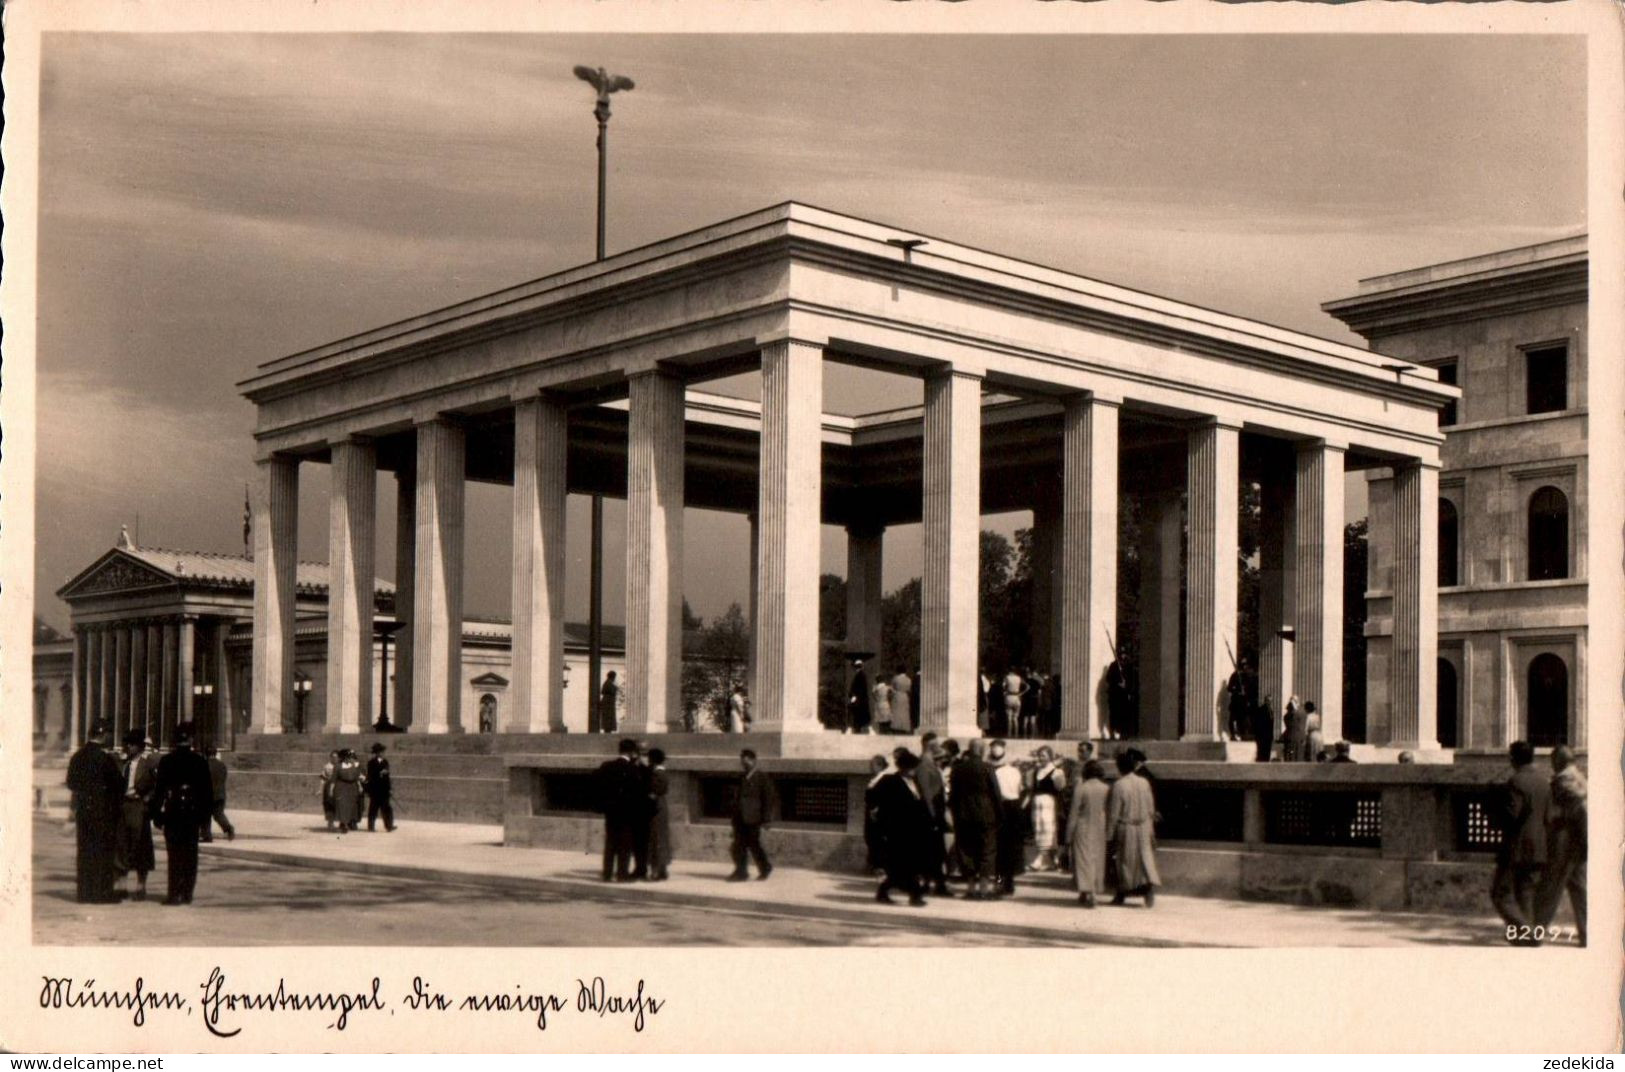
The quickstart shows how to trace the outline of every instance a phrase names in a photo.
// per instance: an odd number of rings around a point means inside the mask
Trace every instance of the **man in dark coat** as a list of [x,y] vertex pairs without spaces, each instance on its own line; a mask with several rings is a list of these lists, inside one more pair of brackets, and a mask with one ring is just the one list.
[[234,839],[234,828],[226,814],[228,770],[220,756],[218,747],[210,746],[207,750],[207,762],[210,769],[213,801],[212,822],[204,826],[200,840],[204,843],[212,842],[212,824],[218,823],[229,841]]
[[985,761],[986,741],[980,738],[969,740],[967,752],[952,769],[949,779],[949,797],[956,835],[956,848],[960,855],[969,887],[966,894],[969,899],[987,899],[994,895],[997,839],[1000,795],[993,771]]
[[635,882],[648,879],[648,859],[650,824],[653,812],[651,791],[652,771],[648,757],[649,749],[647,742],[639,741],[634,765],[637,777],[638,798],[632,817],[633,830],[632,839],[633,869],[631,877]]
[[925,865],[925,851],[932,840],[940,841],[933,819],[916,781],[920,760],[906,749],[898,749],[895,755],[896,770],[880,779],[875,788],[881,857],[885,875],[877,890],[876,900],[890,905],[890,890],[898,887],[909,895],[909,904],[915,907],[926,905],[919,879]]
[[1503,790],[1500,821],[1503,837],[1492,882],[1491,896],[1496,909],[1507,924],[1520,927],[1535,923],[1535,899],[1542,870],[1547,861],[1547,828],[1549,819],[1550,789],[1547,779],[1533,768],[1534,750],[1526,741],[1519,740],[1510,744],[1508,752],[1513,771]]
[[602,683],[598,701],[598,732],[611,733],[615,732],[617,725],[620,688],[615,671],[609,671]]
[[1271,761],[1276,734],[1273,707],[1273,696],[1266,694],[1254,710],[1252,730],[1255,743],[1255,761],[1265,763]]
[[855,733],[867,733],[871,722],[871,712],[870,689],[867,675],[863,667],[863,660],[854,660],[854,675],[851,682],[847,707],[846,728]]
[[198,866],[198,846],[201,829],[210,822],[213,805],[213,790],[207,760],[191,749],[191,726],[184,723],[176,727],[174,748],[158,763],[157,784],[153,798],[155,823],[163,829],[167,855],[168,895],[163,905],[191,904],[193,898]]
[[922,736],[922,750],[914,776],[916,785],[931,817],[933,833],[924,846],[921,872],[932,885],[934,894],[948,896],[946,881],[946,847],[945,838],[948,828],[945,778],[939,765],[943,756],[943,749],[933,731]]
[[1252,730],[1252,717],[1258,705],[1258,677],[1253,671],[1250,661],[1244,656],[1237,664],[1227,684],[1229,731],[1231,740],[1241,740],[1243,736]]
[[76,898],[79,903],[111,903],[120,899],[114,890],[119,833],[122,823],[122,803],[125,792],[125,780],[119,762],[108,749],[111,739],[111,726],[99,722],[92,726],[87,742],[70,758],[65,781],[72,794],[71,807],[77,833]]
[[777,808],[777,798],[771,779],[758,768],[755,750],[744,749],[740,755],[743,774],[740,781],[733,819],[733,839],[730,849],[735,868],[728,881],[743,881],[749,878],[746,864],[747,852],[757,865],[759,881],[767,879],[773,868],[760,840],[761,830],[771,822]]
[[392,788],[389,761],[384,758],[385,746],[381,743],[374,743],[371,747],[371,756],[367,764],[363,786],[368,799],[367,826],[370,833],[375,831],[377,819],[381,811],[387,833],[395,829],[392,804]]
[[620,740],[617,757],[601,765],[598,770],[598,785],[601,807],[605,816],[605,837],[602,867],[602,881],[629,881],[631,860],[635,836],[634,824],[641,814],[645,792],[638,766],[638,746],[636,741],[629,738]]

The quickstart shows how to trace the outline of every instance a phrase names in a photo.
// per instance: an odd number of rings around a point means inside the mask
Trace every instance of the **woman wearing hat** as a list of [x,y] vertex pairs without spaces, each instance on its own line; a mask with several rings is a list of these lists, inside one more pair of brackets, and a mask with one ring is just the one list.
[[336,822],[335,787],[336,775],[340,760],[340,750],[334,750],[329,753],[327,761],[323,767],[321,775],[321,794],[322,808],[327,830],[332,831]]
[[340,751],[339,760],[334,777],[334,813],[341,832],[357,829],[361,818],[361,807],[363,768],[354,751],[347,748]]
[[1110,792],[1101,763],[1090,758],[1082,764],[1080,775],[1081,781],[1072,794],[1067,823],[1067,835],[1071,853],[1075,881],[1080,903],[1089,908],[1096,907],[1096,899],[1104,890],[1106,878],[1107,844],[1107,803]]

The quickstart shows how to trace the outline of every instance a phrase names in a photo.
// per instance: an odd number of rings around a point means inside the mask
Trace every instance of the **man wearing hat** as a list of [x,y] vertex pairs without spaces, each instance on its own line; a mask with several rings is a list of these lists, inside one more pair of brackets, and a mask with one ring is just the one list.
[[364,789],[368,798],[367,825],[368,832],[374,832],[378,815],[382,811],[386,832],[393,832],[395,827],[391,802],[391,785],[389,764],[383,755],[386,750],[382,743],[374,743],[371,747],[371,757],[366,766]]
[[153,798],[155,823],[163,829],[167,855],[168,894],[163,905],[191,904],[193,898],[198,862],[198,846],[201,829],[210,822],[213,806],[213,792],[208,762],[191,748],[192,728],[188,722],[176,726],[173,749],[159,761],[157,772],[157,783]]
[[86,743],[70,758],[65,781],[72,794],[71,808],[77,833],[76,898],[79,903],[111,903],[120,899],[114,889],[119,831],[121,826],[125,781],[120,765],[108,748],[112,735],[110,724],[100,721],[92,725]]

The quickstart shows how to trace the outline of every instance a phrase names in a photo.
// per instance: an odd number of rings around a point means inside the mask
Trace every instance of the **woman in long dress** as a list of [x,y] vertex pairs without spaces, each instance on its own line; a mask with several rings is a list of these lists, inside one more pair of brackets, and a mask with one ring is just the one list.
[[336,775],[340,760],[340,752],[335,750],[330,752],[321,774],[321,794],[322,808],[327,830],[332,831],[336,822],[335,787]]
[[651,769],[649,787],[651,806],[648,846],[648,881],[663,881],[669,878],[668,869],[673,856],[668,801],[669,777],[664,766],[666,756],[662,749],[654,748],[647,753]]
[[1033,794],[1030,807],[1036,855],[1029,868],[1035,871],[1052,871],[1056,869],[1056,854],[1058,827],[1058,798],[1065,781],[1064,777],[1056,763],[1051,749],[1046,746],[1039,748],[1036,755],[1038,763],[1033,778]]
[[1079,900],[1085,907],[1095,908],[1097,896],[1104,892],[1106,880],[1108,799],[1110,790],[1099,762],[1092,759],[1082,765],[1079,784],[1074,785],[1066,828]]
[[335,818],[341,832],[357,829],[361,816],[362,783],[364,772],[361,764],[352,750],[346,749],[340,751],[339,762],[335,772],[333,788]]
[[1126,895],[1143,895],[1147,907],[1154,905],[1154,887],[1161,884],[1155,858],[1154,835],[1155,808],[1151,785],[1137,770],[1137,758],[1130,752],[1124,752],[1115,757],[1120,777],[1110,788],[1107,804],[1107,823],[1117,864],[1118,879],[1113,904],[1122,904]]

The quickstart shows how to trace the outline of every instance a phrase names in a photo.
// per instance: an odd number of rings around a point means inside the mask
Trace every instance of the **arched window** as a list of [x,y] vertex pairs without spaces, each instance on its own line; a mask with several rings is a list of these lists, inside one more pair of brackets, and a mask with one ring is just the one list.
[[1537,747],[1551,747],[1567,743],[1568,703],[1568,670],[1561,657],[1548,652],[1534,658],[1528,667],[1526,696],[1527,738],[1530,744]]
[[1569,576],[1568,550],[1569,512],[1567,497],[1557,487],[1545,486],[1537,490],[1530,499],[1528,511],[1528,580],[1562,579]]
[[1438,658],[1436,673],[1436,702],[1437,733],[1440,746],[1444,748],[1456,748],[1460,746],[1459,723],[1459,697],[1457,675],[1453,664],[1445,658]]
[[1442,588],[1459,585],[1459,525],[1457,508],[1449,499],[1439,498],[1438,540],[1438,585]]

